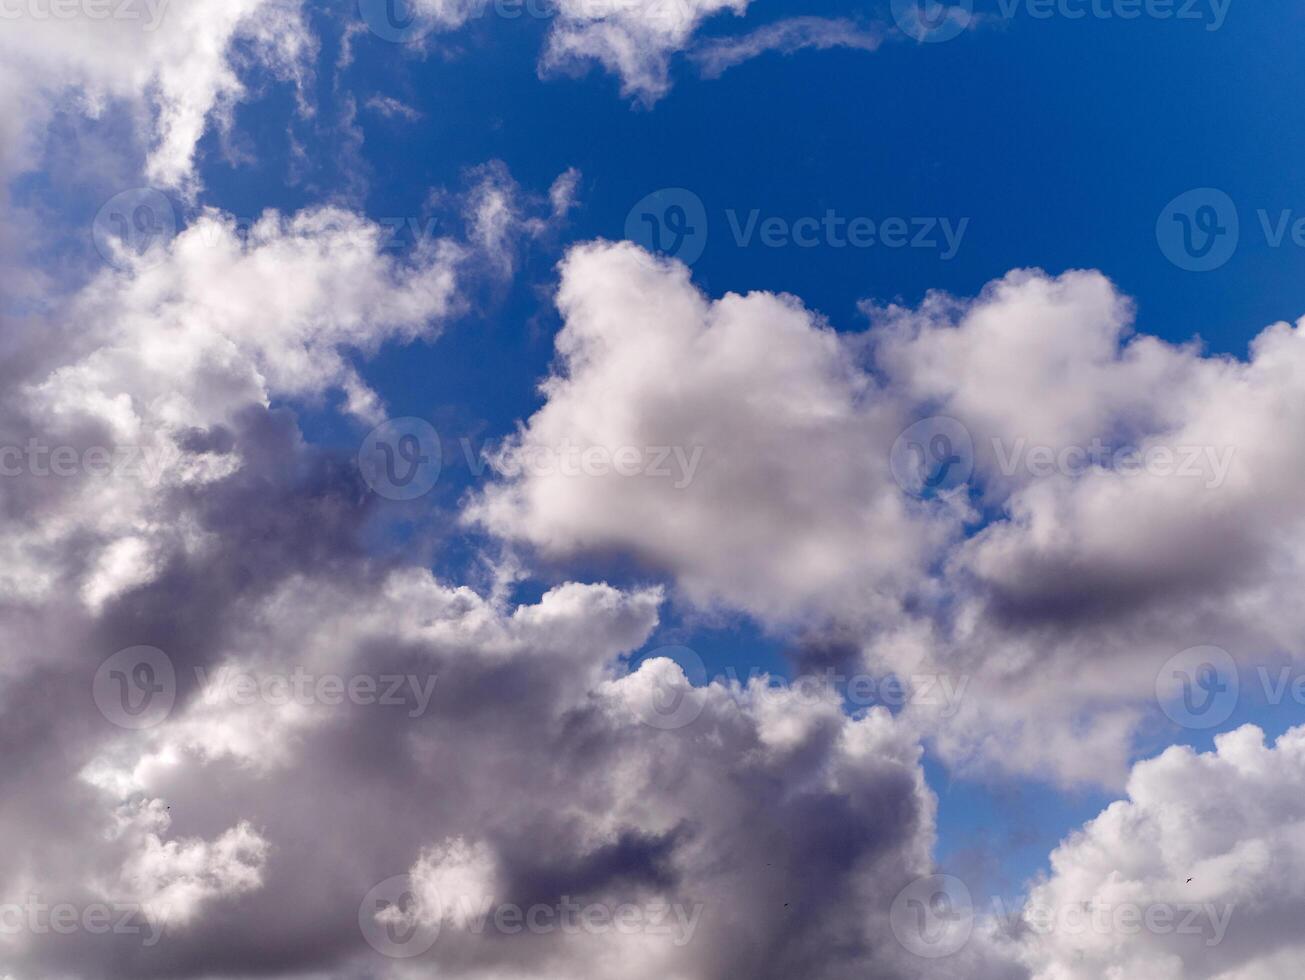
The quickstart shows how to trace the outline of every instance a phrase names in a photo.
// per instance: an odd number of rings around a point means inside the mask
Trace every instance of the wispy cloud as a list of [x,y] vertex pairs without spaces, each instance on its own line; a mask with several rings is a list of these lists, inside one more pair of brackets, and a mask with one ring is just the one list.
[[366,100],[365,107],[387,118],[400,118],[407,121],[416,121],[422,118],[422,112],[392,97],[376,95]]
[[887,31],[877,26],[864,26],[845,18],[797,17],[774,22],[743,36],[716,39],[703,44],[690,55],[705,78],[717,78],[731,68],[772,51],[787,55],[806,49],[827,50],[835,47],[875,52],[883,41]]

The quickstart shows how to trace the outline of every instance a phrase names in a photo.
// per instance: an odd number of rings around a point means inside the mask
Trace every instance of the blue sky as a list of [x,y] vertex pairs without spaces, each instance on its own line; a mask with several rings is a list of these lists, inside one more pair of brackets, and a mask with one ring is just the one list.
[[[328,69],[319,75],[320,118],[309,150],[331,149],[329,123],[340,96],[392,95],[423,112],[420,126],[360,110],[365,165],[374,171],[363,204],[377,218],[418,213],[431,186],[456,187],[463,170],[497,158],[527,187],[542,187],[569,165],[585,173],[583,200],[569,231],[577,238],[622,236],[629,209],[647,192],[684,186],[702,198],[710,219],[709,240],[694,277],[712,292],[761,288],[795,292],[845,330],[858,327],[855,305],[861,299],[917,301],[931,287],[968,295],[1010,267],[1100,268],[1138,300],[1145,330],[1176,340],[1200,334],[1217,350],[1242,352],[1250,325],[1292,316],[1301,296],[1287,293],[1302,249],[1267,247],[1255,212],[1300,211],[1294,180],[1301,149],[1300,106],[1288,96],[1299,70],[1287,55],[1305,14],[1284,5],[1236,6],[1217,31],[1204,21],[1000,17],[942,44],[888,42],[878,52],[837,51],[764,55],[709,81],[678,63],[673,91],[650,110],[619,98],[616,80],[596,70],[580,78],[538,79],[535,58],[547,20],[506,20],[488,11],[430,54],[416,54],[367,33],[355,38],[356,61],[333,94]],[[950,262],[911,250],[741,247],[733,242],[726,211],[747,212],[791,218],[832,209],[842,216],[971,218],[962,248]],[[232,169],[208,156],[203,171],[210,201],[237,214],[330,198],[350,167],[330,153],[312,153],[323,173],[300,188],[286,188],[285,99],[272,96],[237,108],[238,124],[260,147],[257,163]],[[1156,248],[1153,219],[1176,194],[1204,185],[1223,189],[1240,205],[1244,240],[1234,261],[1211,276],[1180,275]],[[832,4],[826,11],[776,3],[764,19],[819,13],[882,24],[888,11]],[[737,30],[737,20],[726,14],[708,21],[706,34]],[[329,33],[321,56],[324,70],[333,54]]]

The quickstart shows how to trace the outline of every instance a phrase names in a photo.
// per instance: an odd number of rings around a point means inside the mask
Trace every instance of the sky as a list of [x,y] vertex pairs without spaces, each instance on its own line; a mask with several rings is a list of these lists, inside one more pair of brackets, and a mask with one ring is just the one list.
[[1292,435],[1305,417],[1305,223],[1298,7],[1221,0],[894,0],[863,4],[729,0],[0,0],[0,512],[9,532],[1,545],[0,800],[0,980],[171,977],[397,978],[648,977],[1280,978],[1298,975],[1305,852],[1305,656],[1299,651],[1305,457]]

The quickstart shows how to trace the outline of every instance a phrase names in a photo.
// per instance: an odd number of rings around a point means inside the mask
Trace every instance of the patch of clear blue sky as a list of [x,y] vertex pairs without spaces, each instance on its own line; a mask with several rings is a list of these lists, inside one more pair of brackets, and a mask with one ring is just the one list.
[[[1199,334],[1213,351],[1244,356],[1248,342],[1265,324],[1305,314],[1305,248],[1267,242],[1257,213],[1305,215],[1305,113],[1299,52],[1305,9],[1286,0],[1234,0],[1219,31],[1206,30],[1210,20],[1038,19],[1021,3],[1010,18],[980,0],[985,25],[946,43],[889,42],[875,53],[839,50],[763,56],[712,80],[701,80],[684,61],[676,63],[672,93],[649,110],[619,98],[616,80],[596,69],[579,78],[538,79],[536,65],[547,22],[484,17],[440,40],[425,58],[365,33],[355,39],[356,62],[332,85],[342,10],[323,6],[314,16],[325,39],[315,91],[318,117],[292,126],[312,163],[292,185],[288,123],[291,95],[279,86],[237,109],[237,132],[256,158],[232,167],[209,136],[202,157],[207,200],[241,215],[326,201],[349,185],[366,189],[359,202],[372,217],[422,216],[432,187],[461,188],[466,168],[501,159],[526,189],[541,192],[568,166],[583,171],[578,204],[562,242],[622,235],[631,205],[658,188],[683,186],[703,199],[710,232],[693,277],[709,294],[756,289],[793,292],[843,330],[859,330],[858,300],[916,302],[933,287],[968,296],[1014,267],[1099,268],[1138,302],[1138,329],[1178,342]],[[388,349],[362,368],[396,414],[433,418],[445,438],[445,472],[432,500],[394,507],[409,529],[432,517],[443,521],[437,570],[467,561],[472,550],[450,520],[460,495],[479,480],[463,463],[459,438],[501,437],[540,403],[534,385],[549,367],[556,317],[548,301],[557,251],[531,254],[513,284],[433,344]],[[1061,792],[1034,781],[963,781],[930,759],[928,776],[940,799],[941,864],[976,881],[979,895],[1013,895],[1065,833],[1101,809],[1109,794]],[[745,219],[755,208],[761,216],[969,219],[961,246],[950,261],[927,249],[739,246],[726,213]],[[1171,266],[1156,244],[1155,221],[1167,202],[1188,189],[1207,186],[1225,190],[1239,207],[1241,242],[1231,261],[1200,275]],[[748,624],[682,623],[675,613],[655,642],[688,642],[717,670],[786,669],[785,643]],[[707,23],[707,36],[741,32],[790,16],[818,14],[889,23],[888,5],[757,0],[745,20],[723,15]],[[1300,705],[1266,707],[1251,700],[1220,731],[1254,719],[1276,734],[1295,721]],[[354,447],[360,433],[323,413],[302,413],[314,439]],[[355,97],[364,141],[354,154],[337,123],[345,94]],[[374,94],[398,99],[422,113],[420,120],[386,119],[364,107]],[[1210,736],[1156,724],[1148,748],[1184,741],[1206,750]],[[621,580],[652,576],[614,562],[580,570]]]

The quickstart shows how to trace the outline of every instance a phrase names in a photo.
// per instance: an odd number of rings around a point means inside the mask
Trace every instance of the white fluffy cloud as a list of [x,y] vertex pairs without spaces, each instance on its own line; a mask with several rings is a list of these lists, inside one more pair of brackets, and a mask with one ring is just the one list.
[[1135,766],[1128,782],[1128,798],[1115,803],[1064,842],[1051,856],[1051,875],[1032,889],[1024,915],[1017,918],[1010,938],[1037,980],[1143,976],[1192,980],[1276,980],[1296,975],[1305,950],[1295,926],[1305,909],[1301,872],[1305,864],[1305,729],[1292,729],[1268,747],[1259,728],[1247,726],[1217,737],[1214,751],[1203,754],[1178,746]]
[[[232,221],[214,212],[204,215],[170,243],[131,261],[124,272],[105,271],[72,298],[54,321],[33,321],[19,346],[39,361],[32,375],[15,381],[7,399],[9,430],[1,495],[10,514],[29,513],[35,518],[6,537],[4,581],[14,593],[36,600],[65,588],[93,605],[153,579],[175,547],[194,554],[211,544],[193,525],[171,519],[165,502],[227,477],[243,464],[232,443],[243,412],[277,398],[312,400],[340,389],[348,410],[374,422],[380,401],[358,378],[348,358],[375,350],[384,340],[432,337],[456,303],[455,272],[461,248],[448,242],[432,242],[403,263],[383,252],[384,230],[345,211],[322,209],[288,217],[269,212],[242,238]],[[64,344],[49,348],[52,329]]]
[[[734,606],[772,624],[850,628],[874,669],[947,675],[968,693],[946,719],[926,707],[910,710],[951,760],[1119,785],[1137,728],[1152,715],[1156,672],[1177,652],[1203,643],[1226,647],[1243,665],[1288,648],[1302,625],[1290,599],[1302,580],[1297,547],[1305,514],[1296,492],[1305,457],[1281,432],[1303,400],[1301,330],[1282,323],[1263,331],[1244,362],[1132,332],[1132,305],[1098,272],[1011,272],[969,303],[933,294],[917,309],[870,309],[873,328],[862,336],[835,335],[795,299],[759,293],[709,300],[690,283],[685,268],[652,259],[632,246],[599,243],[575,249],[562,265],[557,368],[542,385],[545,403],[497,457],[502,479],[469,504],[468,518],[550,556],[629,554],[674,577],[683,595],[698,604]],[[893,444],[909,423],[939,415],[959,420],[974,449],[963,462],[971,490],[918,500],[893,478]],[[617,454],[623,449],[676,448],[662,477]],[[588,466],[573,446],[601,448]]]
[[[931,523],[893,483],[882,452],[902,426],[904,415],[878,397],[877,384],[853,360],[843,340],[795,298],[762,293],[709,300],[692,284],[683,265],[655,261],[633,245],[600,243],[574,249],[563,264],[558,304],[566,322],[557,339],[560,368],[542,387],[548,401],[497,457],[497,465],[517,477],[490,487],[467,514],[498,535],[527,541],[553,557],[591,550],[631,553],[676,576],[690,598],[704,604],[723,602],[779,619],[813,608],[889,609],[947,533],[947,522]],[[571,448],[600,448],[609,465],[601,473],[565,456]]]
[[[1305,457],[1293,440],[1284,438],[1302,404],[1305,352],[1301,328],[1282,323],[1267,328],[1252,342],[1249,360],[1204,356],[1197,345],[1176,347],[1144,335],[1130,336],[1131,310],[1101,275],[1077,272],[1055,279],[1021,273],[1008,276],[967,307],[930,302],[916,314],[887,314],[880,358],[902,387],[934,411],[963,419],[975,439],[975,481],[994,517],[948,555],[944,585],[954,607],[930,625],[926,640],[956,670],[973,673],[978,683],[944,743],[955,756],[974,755],[975,739],[989,739],[988,754],[1029,769],[1115,783],[1122,778],[1132,734],[1142,722],[1161,666],[1184,649],[1205,644],[1223,647],[1245,668],[1296,648],[1301,622],[1293,596],[1303,580],[1298,550],[1305,516],[1295,489],[1305,471]],[[1070,751],[1073,737],[1083,739],[1090,751]],[[920,640],[917,623],[902,633]]]
[[128,858],[121,872],[122,887],[109,893],[119,900],[126,898],[139,904],[147,917],[174,927],[190,924],[201,914],[204,904],[211,899],[236,896],[260,888],[269,848],[268,842],[243,821],[211,842],[198,839],[171,839],[165,843],[156,835],[145,835],[138,851]]

